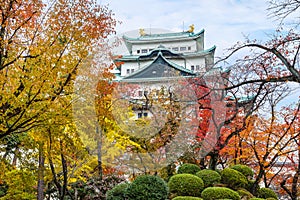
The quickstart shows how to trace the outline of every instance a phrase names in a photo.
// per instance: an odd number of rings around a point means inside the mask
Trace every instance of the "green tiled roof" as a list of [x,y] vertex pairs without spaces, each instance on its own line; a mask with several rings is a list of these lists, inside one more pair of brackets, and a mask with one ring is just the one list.
[[122,82],[130,82],[134,83],[135,82],[141,84],[141,83],[152,82],[164,82],[164,81],[166,82],[174,80],[175,80],[179,81],[177,80],[181,78],[183,79],[188,78],[192,78],[196,76],[183,76],[181,77],[164,77],[150,78],[146,78],[140,79],[132,78],[132,79],[130,78],[117,80],[117,81]]
[[228,98],[231,100],[238,100],[236,101],[240,103],[244,102],[248,102],[253,100],[255,96],[245,96],[235,97],[231,95],[227,95],[227,99]]
[[135,38],[131,38],[124,35],[123,37],[127,42],[142,41],[160,40],[172,39],[179,38],[177,39],[190,38],[196,38],[200,36],[200,35],[204,33],[204,29],[197,33],[189,32],[180,32],[170,33],[152,34],[148,34]]
[[172,66],[177,69],[181,71],[182,71],[192,74],[196,74],[194,72],[183,67],[175,63],[170,61],[167,59],[161,54],[160,54],[165,61]]
[[191,56],[195,56],[204,55],[214,52],[216,48],[216,46],[214,46],[210,48],[203,51],[192,52],[186,53],[180,53],[180,54],[164,47],[160,46],[161,47],[156,48],[144,55],[124,55],[120,58],[116,59],[116,61],[138,61],[141,56],[145,56],[149,55],[153,52],[155,51],[166,50],[171,52],[171,53],[180,55],[184,57],[187,56],[187,57]]
[[138,60],[138,59],[140,55],[122,55],[122,57],[115,60],[118,61],[133,61],[131,60],[135,61]]
[[[194,72],[179,65],[170,61],[165,58],[164,57],[160,51],[156,59],[151,63],[136,71],[132,74],[123,78],[124,79],[130,79],[134,78],[135,80],[136,75],[137,75],[144,71],[148,68],[150,67],[160,58],[169,65],[176,70],[183,72],[191,76],[197,75]],[[152,79],[154,78],[149,78]],[[166,78],[165,76],[164,78]],[[143,79],[145,79],[144,77]]]
[[202,55],[214,52],[216,48],[215,44],[214,46],[208,49],[201,51],[191,52],[187,53],[183,53],[183,56],[195,55],[199,56],[197,55]]

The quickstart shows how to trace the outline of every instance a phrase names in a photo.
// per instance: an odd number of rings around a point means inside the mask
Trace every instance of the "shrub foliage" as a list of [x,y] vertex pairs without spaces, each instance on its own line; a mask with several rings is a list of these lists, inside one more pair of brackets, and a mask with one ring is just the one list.
[[248,199],[253,198],[253,196],[250,192],[245,189],[241,189],[236,191],[238,192],[238,193],[242,199]]
[[168,184],[170,192],[173,196],[189,196],[200,197],[201,195],[201,191],[203,190],[204,186],[203,180],[197,176],[190,174],[178,174],[173,176],[172,176],[169,181]]
[[219,173],[213,170],[207,169],[203,169],[205,170],[202,170],[196,173],[196,176],[200,177],[203,181],[204,182],[204,186],[205,188],[211,186],[213,186],[213,184],[218,183],[221,181],[221,177]]
[[273,198],[278,199],[278,198],[275,192],[272,190],[268,188],[260,188],[258,191],[258,197],[261,198],[266,198],[264,199],[269,198]]
[[172,199],[173,200],[204,200],[202,198],[189,196],[178,196]]
[[106,196],[106,200],[125,200],[126,196],[126,191],[129,185],[129,183],[122,183],[115,186],[115,187],[108,191],[107,190]]
[[233,189],[246,188],[248,185],[248,181],[246,177],[241,173],[240,172],[233,169],[227,168],[221,172],[221,182],[228,185],[228,187]]
[[245,165],[237,164],[238,165],[233,165],[231,168],[240,172],[246,177],[253,177],[254,173],[252,169],[249,167]]
[[142,175],[140,176],[139,176],[131,183],[127,189],[126,194],[127,199],[130,200],[146,200],[144,199],[153,200],[163,200],[167,199],[168,195],[168,190],[167,185],[164,181],[164,180],[157,176],[149,175]]
[[195,164],[187,163],[185,163],[181,165],[178,169],[177,173],[180,174],[195,174],[199,171],[201,170],[199,166]]
[[205,189],[204,189],[201,195],[201,196],[204,200],[208,200],[225,199],[240,200],[240,198],[239,194],[235,191],[232,190],[228,188],[222,187],[209,187]]

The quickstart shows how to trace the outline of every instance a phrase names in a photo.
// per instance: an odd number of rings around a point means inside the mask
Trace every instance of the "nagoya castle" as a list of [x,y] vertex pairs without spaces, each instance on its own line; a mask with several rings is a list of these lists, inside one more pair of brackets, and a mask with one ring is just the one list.
[[[132,96],[131,101],[137,104],[146,104],[142,99],[154,88],[159,88],[169,80],[179,77],[194,77],[200,74],[204,74],[210,70],[214,65],[214,54],[216,47],[214,46],[207,49],[204,48],[204,29],[198,32],[194,32],[194,25],[191,25],[188,31],[165,33],[160,33],[152,34],[148,33],[143,29],[139,29],[139,37],[122,36],[127,49],[127,53],[114,60],[120,64],[113,72],[116,76],[116,81],[132,84],[136,84],[140,85]],[[149,116],[147,105],[140,109],[136,110],[137,118]]]
[[[214,63],[214,58],[215,46],[208,49],[204,49],[204,29],[198,32],[194,32],[194,27],[192,24],[188,31],[170,33],[152,34],[147,34],[144,29],[140,29],[140,36],[135,38],[131,38],[124,35],[123,38],[129,54],[122,55],[117,61],[121,62],[122,64],[116,72],[116,75],[121,79],[128,81],[140,81],[136,79],[153,79],[167,76],[163,73],[169,69],[177,71],[182,75],[193,75],[199,73],[204,73],[212,67]],[[161,67],[163,64],[165,67]]]

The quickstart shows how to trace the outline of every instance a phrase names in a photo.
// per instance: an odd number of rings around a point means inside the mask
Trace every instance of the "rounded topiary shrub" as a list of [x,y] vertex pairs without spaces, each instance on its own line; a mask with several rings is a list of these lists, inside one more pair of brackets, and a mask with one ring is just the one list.
[[275,192],[272,190],[268,188],[260,188],[258,191],[257,196],[260,198],[266,198],[264,199],[269,198],[273,198],[278,199],[278,198]]
[[245,189],[244,189],[237,190],[238,193],[242,199],[249,199],[254,197],[250,192]]
[[232,188],[233,189],[246,188],[248,185],[248,181],[246,177],[241,173],[240,172],[230,168],[225,168],[221,173],[221,182],[228,185],[228,187]]
[[128,187],[126,191],[126,198],[129,200],[146,200],[144,199],[153,200],[163,200],[167,199],[168,195],[168,188],[166,183],[160,177],[151,175],[141,175],[136,178]]
[[185,163],[180,166],[179,167],[177,173],[180,174],[195,174],[199,171],[201,170],[199,166],[195,164]]
[[106,196],[106,200],[125,200],[126,196],[126,191],[129,185],[129,183],[122,183],[115,186],[115,187],[108,191],[107,190]]
[[202,198],[189,196],[178,196],[172,199],[173,200],[204,200]]
[[230,168],[238,171],[242,173],[244,176],[249,177],[253,177],[254,173],[252,169],[249,167],[245,165],[239,164],[235,165],[234,165],[230,167]]
[[200,197],[201,195],[201,193],[204,187],[204,184],[202,179],[194,175],[190,174],[178,174],[171,177],[168,183],[169,190],[171,194],[172,197],[179,196],[189,196]]
[[198,171],[196,174],[196,176],[200,177],[203,181],[204,182],[204,186],[205,188],[211,186],[216,183],[220,183],[221,179],[221,175],[217,172],[213,170],[207,169],[203,169],[205,170]]
[[205,200],[209,200],[224,199],[240,200],[240,198],[239,194],[235,191],[232,190],[228,188],[222,187],[208,187],[202,191],[201,197]]

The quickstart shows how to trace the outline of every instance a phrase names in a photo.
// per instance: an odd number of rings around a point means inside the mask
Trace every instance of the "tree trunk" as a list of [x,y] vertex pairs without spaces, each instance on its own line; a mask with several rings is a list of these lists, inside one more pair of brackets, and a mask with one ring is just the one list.
[[254,183],[253,184],[250,189],[250,192],[255,195],[257,194],[257,191],[259,187],[259,183],[261,180],[265,172],[264,167],[262,166],[260,166],[259,172]]
[[61,197],[61,193],[62,189],[61,188],[61,184],[60,184],[58,179],[57,176],[54,165],[51,154],[52,146],[52,138],[50,129],[48,129],[49,135],[49,140],[48,159],[49,163],[53,178],[53,182],[55,185],[57,189],[59,197]]
[[17,146],[14,152],[14,158],[13,156],[12,166],[15,167],[17,166],[17,162],[20,151],[18,146]]
[[38,179],[37,196],[37,200],[44,200],[44,162],[45,160],[43,148],[43,143],[41,142],[39,142],[38,146],[39,154],[39,158],[38,175]]
[[296,171],[293,177],[292,184],[291,194],[292,194],[291,196],[292,200],[297,200],[298,188],[299,190],[298,185],[299,178],[300,172],[300,162],[299,158],[300,154],[300,150],[298,150],[298,166]]
[[64,152],[62,140],[60,141],[61,159],[63,170],[63,185],[61,195],[61,200],[64,200],[64,198],[66,194],[68,179],[67,181],[68,177],[67,178],[68,171],[67,166],[67,162],[64,156]]
[[96,129],[97,139],[98,137],[97,142],[97,148],[98,170],[98,174],[101,181],[103,177],[102,159],[102,130],[99,130],[99,127],[97,123],[96,125]]
[[210,155],[209,169],[215,170],[217,167],[219,155],[219,152],[216,150],[212,150],[214,151],[210,152],[209,156]]

